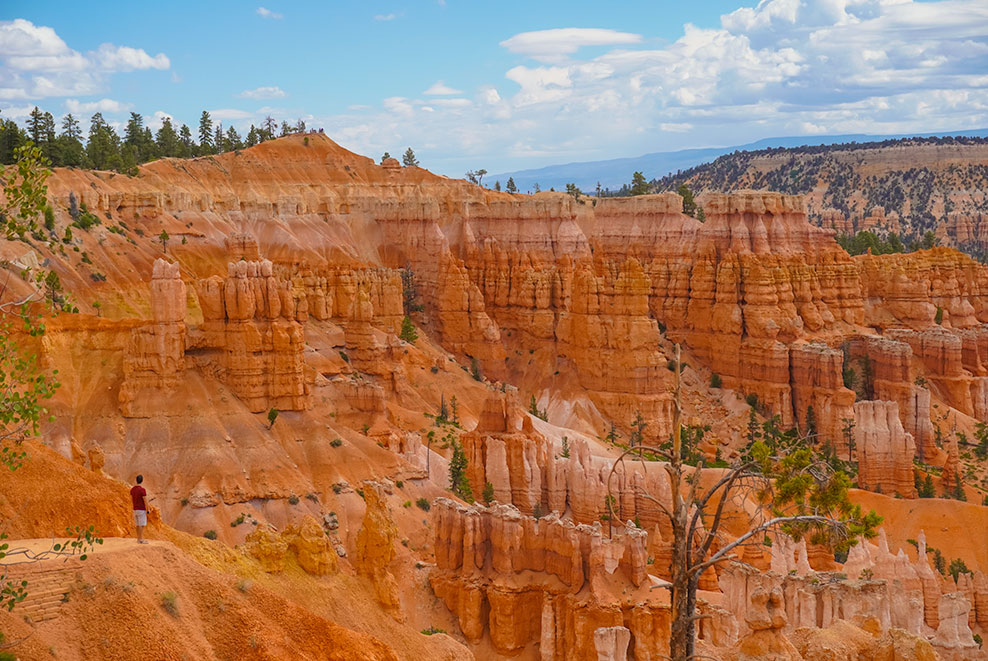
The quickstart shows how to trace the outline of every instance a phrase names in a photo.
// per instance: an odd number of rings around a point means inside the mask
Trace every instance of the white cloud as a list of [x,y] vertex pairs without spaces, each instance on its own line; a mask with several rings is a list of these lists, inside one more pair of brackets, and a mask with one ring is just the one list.
[[264,86],[251,90],[246,90],[237,95],[240,98],[245,98],[258,100],[263,99],[283,98],[287,96],[287,93],[282,90],[277,86]]
[[253,113],[239,109],[225,108],[211,110],[209,111],[210,115],[213,120],[242,120],[254,117],[255,113]]
[[104,113],[119,113],[128,111],[133,105],[107,98],[98,101],[90,102],[80,102],[75,99],[66,99],[65,106],[68,111],[72,113],[93,113],[97,112]]
[[379,14],[374,16],[374,21],[391,21],[397,18],[397,14],[393,13],[386,14]]
[[23,18],[10,21],[0,21],[0,100],[19,99],[40,99],[48,97],[93,95],[106,91],[108,74],[150,69],[169,69],[170,59],[162,53],[152,56],[142,49],[105,43],[96,50],[84,54],[72,49],[49,26],[38,26]]
[[256,13],[260,16],[265,19],[283,19],[283,14],[274,12],[262,6],[257,8]]
[[455,95],[462,94],[462,91],[448,86],[441,80],[439,80],[423,92],[424,95]]
[[642,39],[642,35],[601,28],[558,28],[521,33],[501,42],[501,46],[514,53],[525,55],[544,61],[557,61],[564,56],[575,53],[580,47],[589,46],[626,45],[639,43]]
[[117,71],[121,72],[138,70],[153,69],[164,70],[170,67],[169,57],[161,53],[151,57],[145,50],[105,43],[100,46],[98,50],[91,54],[91,60],[98,64],[101,68],[107,71]]

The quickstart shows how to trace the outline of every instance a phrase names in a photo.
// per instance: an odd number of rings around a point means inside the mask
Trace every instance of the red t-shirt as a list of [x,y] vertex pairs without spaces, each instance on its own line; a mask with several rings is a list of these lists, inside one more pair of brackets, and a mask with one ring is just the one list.
[[130,491],[134,510],[140,510],[144,512],[145,508],[144,498],[147,492],[141,485],[135,485]]

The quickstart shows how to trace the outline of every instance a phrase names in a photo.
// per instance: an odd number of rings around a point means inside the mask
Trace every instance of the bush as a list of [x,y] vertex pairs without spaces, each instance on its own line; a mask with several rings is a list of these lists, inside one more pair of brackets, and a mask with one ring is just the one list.
[[161,595],[161,604],[165,611],[174,617],[178,617],[177,596],[174,592],[167,592]]
[[425,635],[430,636],[434,634],[441,633],[445,634],[446,632],[445,630],[432,626],[421,631],[421,633]]
[[754,393],[750,393],[746,395],[745,400],[748,405],[753,408],[758,408],[758,396]]
[[339,494],[341,493],[343,488],[343,484],[341,483],[334,483],[331,488],[335,494]]
[[44,208],[44,226],[49,232],[54,231],[55,227],[55,222],[54,213],[52,207],[49,205]]
[[710,387],[718,389],[722,387],[722,379],[720,375],[714,372],[711,377],[710,383]]
[[403,488],[404,484],[405,483],[401,480],[397,480],[396,483],[395,482],[397,488]]
[[210,529],[204,532],[203,536],[207,539],[213,540],[217,539],[217,534],[215,530]]
[[416,500],[416,506],[423,510],[427,512],[431,510],[431,505],[428,499],[424,497],[421,497]]
[[252,585],[251,581],[247,579],[240,579],[236,584],[236,588],[243,593],[247,593]]
[[399,336],[404,341],[413,344],[418,338],[418,334],[409,316],[405,315],[403,318]]
[[288,502],[292,505],[296,505],[299,503],[299,499],[297,495],[293,494],[289,497]]
[[333,439],[330,443],[331,447],[336,448],[340,447],[343,443],[341,439],[337,438]]

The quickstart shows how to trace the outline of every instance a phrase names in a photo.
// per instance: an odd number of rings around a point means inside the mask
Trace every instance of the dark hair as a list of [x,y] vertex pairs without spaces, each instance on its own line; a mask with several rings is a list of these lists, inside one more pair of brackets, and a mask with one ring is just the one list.
[[143,475],[140,474],[136,476],[136,482],[137,484],[141,484],[143,481]]

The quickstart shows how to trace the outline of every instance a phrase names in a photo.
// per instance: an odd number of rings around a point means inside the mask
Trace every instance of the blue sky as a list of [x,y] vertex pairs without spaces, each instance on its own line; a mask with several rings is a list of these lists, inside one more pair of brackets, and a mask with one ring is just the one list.
[[455,176],[479,167],[494,172],[571,161],[611,158],[690,147],[739,144],[765,137],[810,134],[924,132],[988,127],[988,3],[983,0],[767,0],[757,2],[478,2],[474,0],[359,2],[100,2],[98,13],[90,3],[5,0],[0,9],[0,116],[22,120],[35,104],[59,116],[70,111],[85,120],[98,109],[111,121],[124,123],[130,111],[141,112],[153,127],[167,114],[193,127],[202,109],[241,130],[270,114],[279,120],[303,118],[352,150],[375,157],[413,147],[425,167]]

